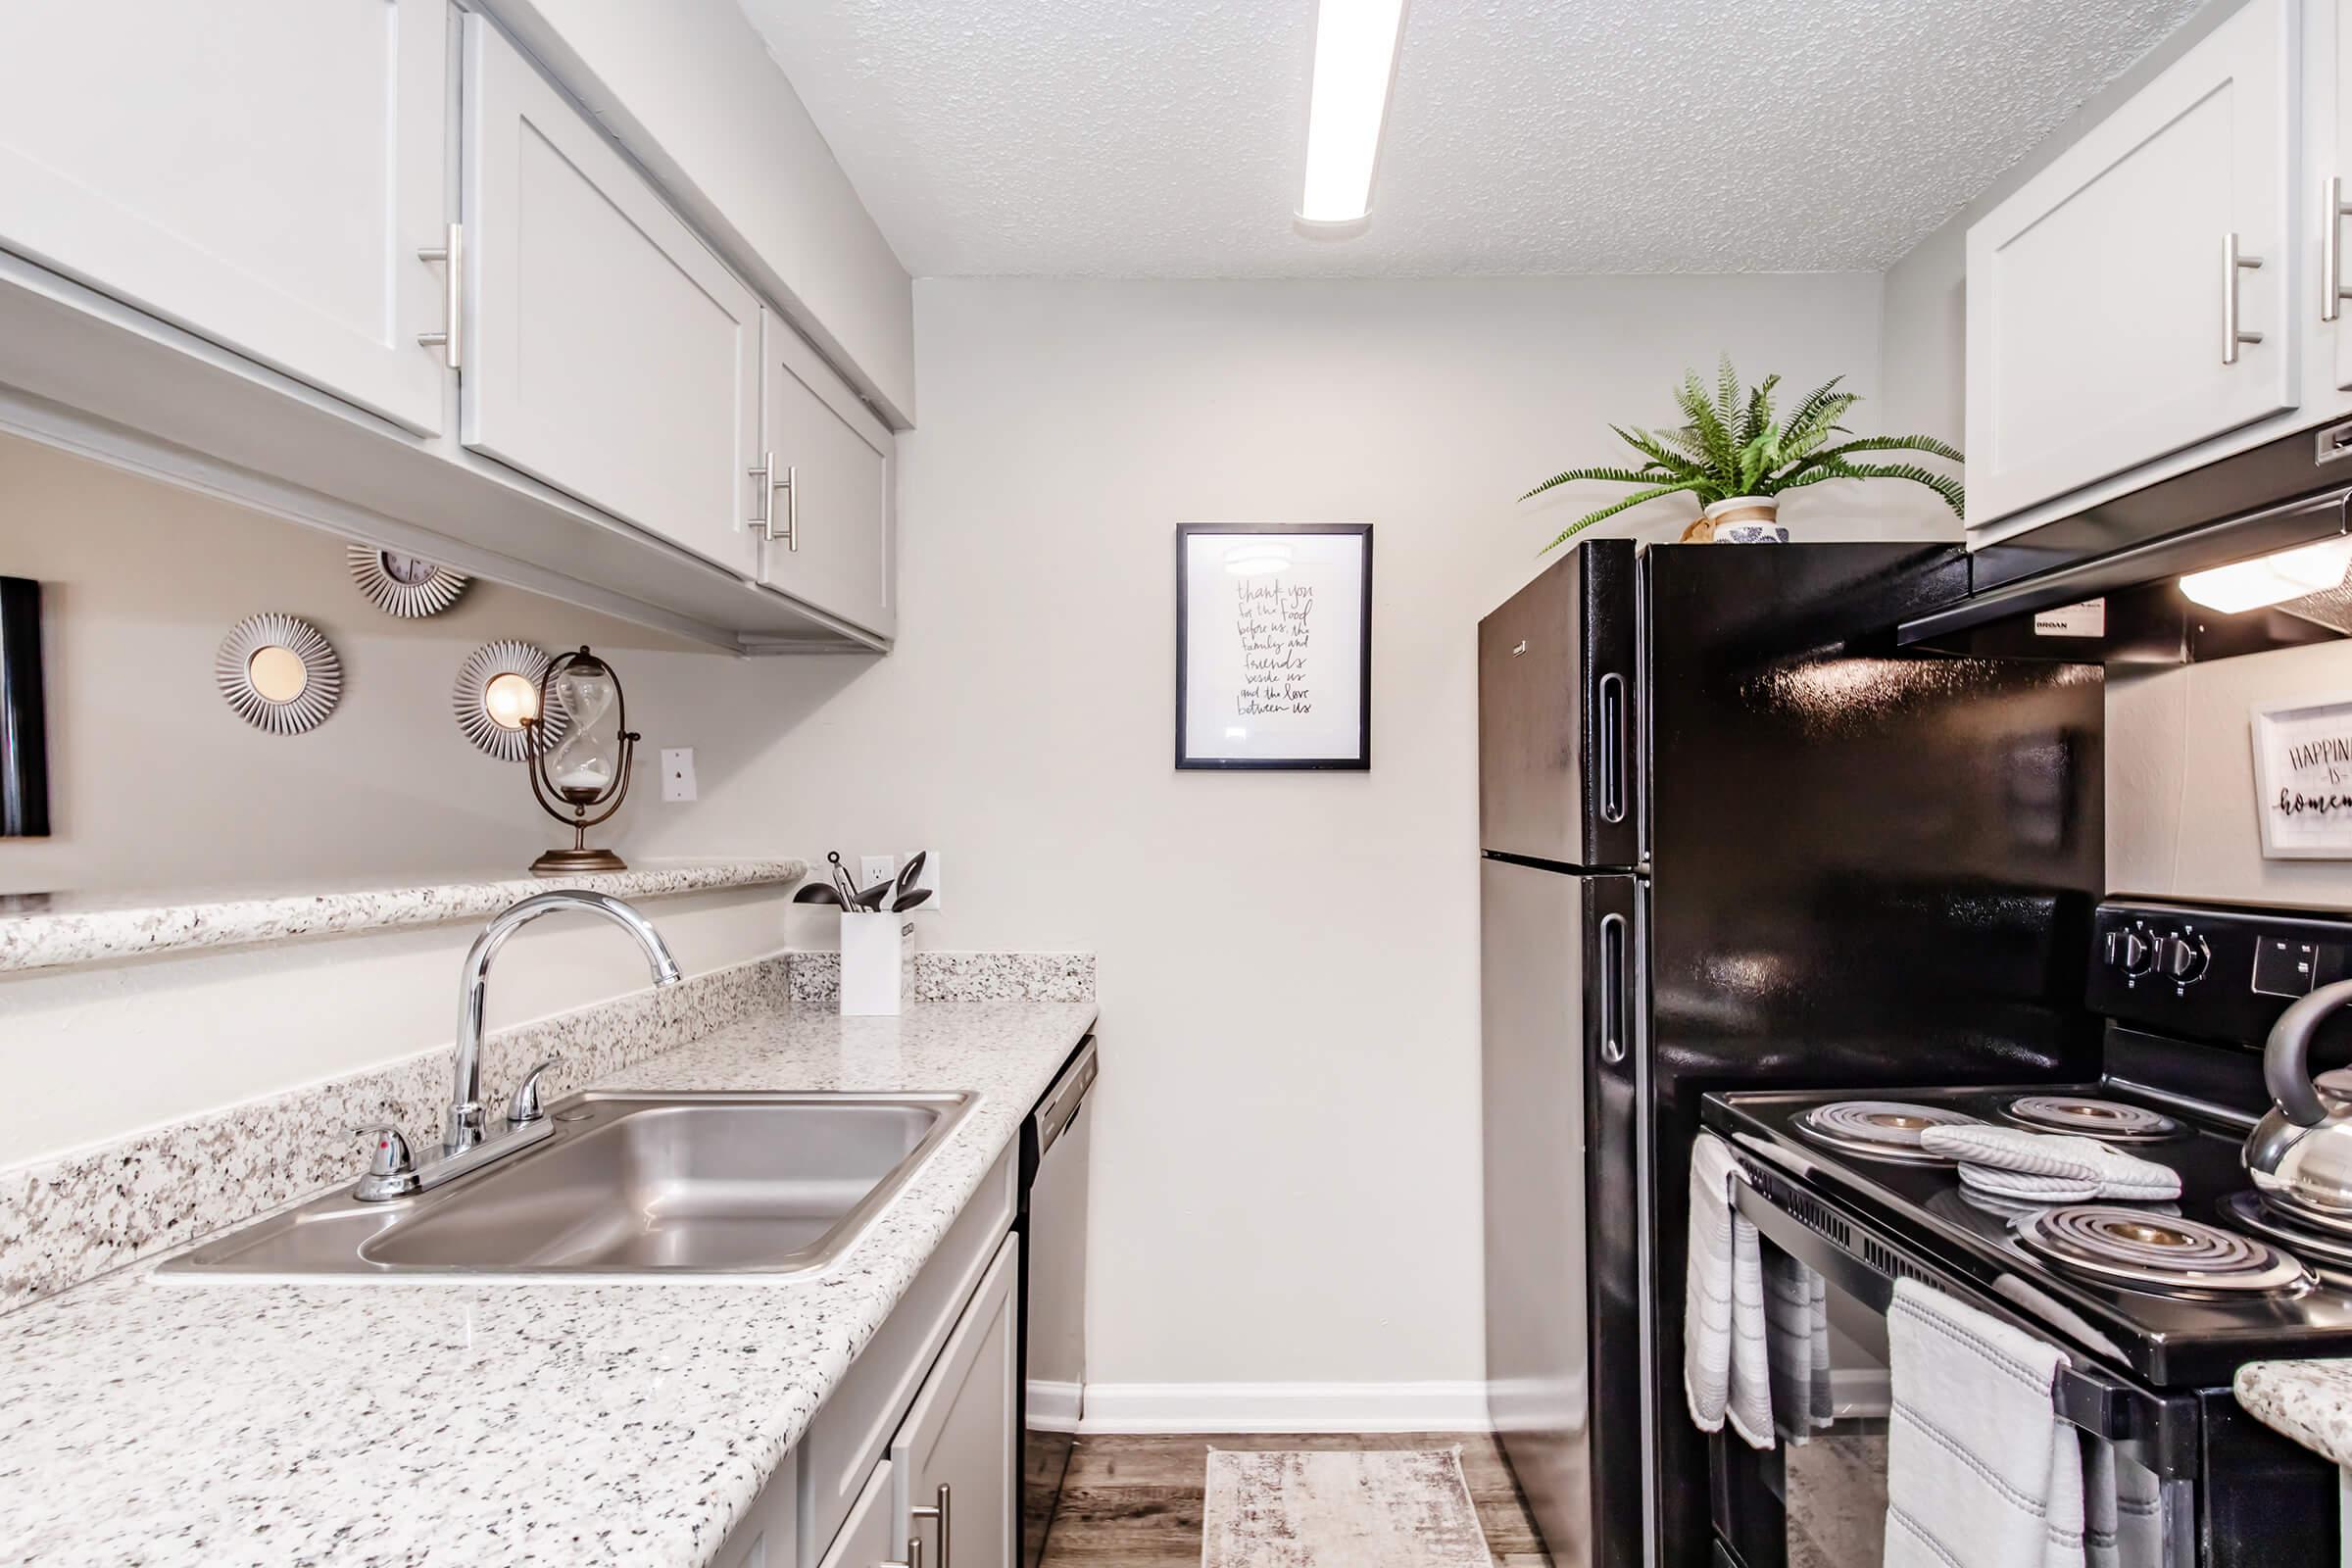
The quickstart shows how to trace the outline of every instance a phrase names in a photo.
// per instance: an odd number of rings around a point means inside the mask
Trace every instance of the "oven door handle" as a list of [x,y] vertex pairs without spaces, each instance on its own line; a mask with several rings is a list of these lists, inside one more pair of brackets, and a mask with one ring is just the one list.
[[[1938,1279],[1900,1250],[1873,1235],[1862,1244],[1869,1256],[1859,1255],[1851,1242],[1841,1244],[1781,1205],[1762,1189],[1780,1181],[1740,1152],[1740,1162],[1745,1180],[1735,1185],[1735,1207],[1782,1250],[1822,1274],[1875,1312],[1885,1313],[1891,1305],[1898,1273],[2006,1321],[2018,1322],[2016,1312],[1959,1282]],[[2091,1369],[2063,1364],[2056,1371],[2052,1393],[2054,1414],[2077,1428],[2109,1442],[2154,1437],[2136,1427],[2132,1392]],[[2185,1460],[2193,1469],[2194,1454],[2185,1445],[2166,1443],[2167,1457],[2175,1466]],[[1820,1201],[1806,1193],[1801,1200],[1818,1206]]]

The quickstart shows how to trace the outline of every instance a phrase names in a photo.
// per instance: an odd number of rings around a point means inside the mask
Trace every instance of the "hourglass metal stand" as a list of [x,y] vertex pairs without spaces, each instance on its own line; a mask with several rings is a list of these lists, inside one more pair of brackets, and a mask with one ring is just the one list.
[[550,710],[567,713],[570,725],[559,741],[529,747],[527,763],[536,800],[552,816],[574,831],[574,845],[543,852],[530,865],[534,876],[553,877],[627,870],[626,863],[610,849],[592,849],[585,843],[588,831],[610,819],[626,800],[635,746],[641,737],[626,727],[625,700],[615,673],[586,646],[554,661],[541,677],[537,712],[524,722],[535,727]]

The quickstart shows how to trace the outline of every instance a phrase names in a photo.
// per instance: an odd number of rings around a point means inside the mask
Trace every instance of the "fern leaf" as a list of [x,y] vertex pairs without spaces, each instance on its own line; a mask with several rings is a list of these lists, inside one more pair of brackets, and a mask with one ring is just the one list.
[[1639,469],[1609,466],[1589,466],[1564,471],[1541,483],[1523,494],[1519,499],[1525,500],[1563,484],[1588,481],[1630,484],[1646,486],[1673,479],[1674,475],[1663,475],[1646,468]]
[[1704,455],[1704,463],[1710,476],[1721,482],[1730,483],[1736,481],[1737,452],[1731,432],[1694,372],[1689,374],[1678,395],[1678,401],[1690,423],[1693,436]]
[[[1784,429],[1785,445],[1793,446],[1812,432],[1816,424],[1831,422],[1855,400],[1854,394],[1839,394],[1837,390],[1843,376],[1838,376],[1807,393],[1792,412]],[[1824,416],[1829,403],[1838,398],[1845,399],[1838,410]]]
[[1737,431],[1738,441],[1743,448],[1773,430],[1773,394],[1782,377],[1776,373],[1768,375],[1766,380],[1750,391],[1745,410]]
[[1810,470],[1793,484],[1783,488],[1794,488],[1828,478],[1876,479],[1897,479],[1920,484],[1935,491],[1957,514],[1965,515],[1965,495],[1962,481],[1955,477],[1911,465],[1853,464],[1838,458]]
[[1638,427],[1629,428],[1612,425],[1611,430],[1621,439],[1650,460],[1650,467],[1661,469],[1675,477],[1700,477],[1701,473],[1697,463],[1691,458],[1668,449],[1657,435]]
[[1730,355],[1726,352],[1720,355],[1715,400],[1715,407],[1718,416],[1728,429],[1737,424],[1741,405],[1741,383]]
[[1699,489],[1696,483],[1681,483],[1658,486],[1636,493],[1587,514],[1572,523],[1545,545],[1539,554],[1547,553],[1590,526],[1632,508],[1668,495]]
[[1825,461],[1842,459],[1855,453],[1878,451],[1918,451],[1955,463],[1964,463],[1963,454],[1957,449],[1936,438],[1923,435],[1895,436],[1881,435],[1857,438],[1814,454],[1807,461],[1807,466]]

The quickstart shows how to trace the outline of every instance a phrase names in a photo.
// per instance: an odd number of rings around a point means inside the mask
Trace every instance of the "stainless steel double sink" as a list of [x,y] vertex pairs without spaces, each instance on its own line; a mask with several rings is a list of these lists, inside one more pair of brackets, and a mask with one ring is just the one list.
[[173,1278],[415,1278],[457,1275],[569,1278],[785,1275],[820,1269],[848,1248],[956,1126],[972,1101],[968,1094],[682,1093],[590,1093],[552,1105],[553,1134],[526,1150],[420,1194],[382,1201],[361,1202],[346,1189],[248,1224],[162,1264],[157,1273]]

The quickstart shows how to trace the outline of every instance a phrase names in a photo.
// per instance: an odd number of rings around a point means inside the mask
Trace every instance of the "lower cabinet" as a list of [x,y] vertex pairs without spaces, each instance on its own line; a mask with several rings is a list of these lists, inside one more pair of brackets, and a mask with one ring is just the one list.
[[892,1472],[897,1516],[906,1520],[909,1540],[927,1549],[923,1568],[1011,1568],[1015,1561],[1018,1340],[1015,1305],[1019,1238],[1008,1236],[893,1442],[886,1467]]
[[710,1560],[719,1568],[1013,1568],[1018,1561],[1018,1396],[1020,1238],[1012,1233],[1017,1151],[1007,1149],[885,1322],[857,1356],[803,1437]]
[[[851,1510],[839,1534],[821,1559],[818,1568],[870,1568],[894,1560],[906,1544],[906,1538],[897,1533],[902,1518],[894,1505],[894,1467],[887,1461],[878,1465]],[[770,1568],[767,1564],[751,1563],[744,1568]]]

